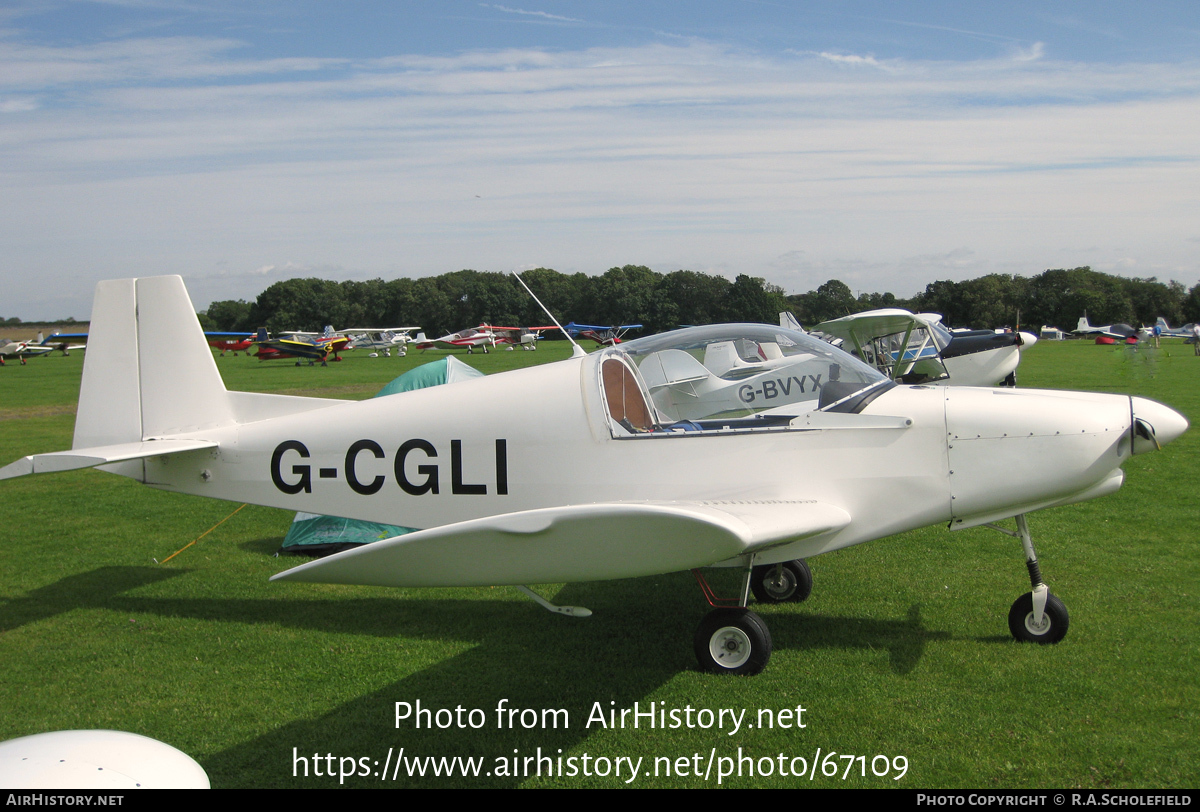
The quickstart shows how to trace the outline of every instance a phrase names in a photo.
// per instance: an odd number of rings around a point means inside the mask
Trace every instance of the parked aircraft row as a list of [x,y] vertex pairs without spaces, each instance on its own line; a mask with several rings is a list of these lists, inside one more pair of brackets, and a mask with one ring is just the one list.
[[556,325],[535,327],[506,327],[483,324],[478,327],[466,329],[434,339],[428,339],[424,333],[419,333],[415,340],[416,347],[424,351],[437,347],[450,349],[465,348],[470,355],[475,349],[480,348],[485,353],[499,346],[513,347],[519,346],[524,350],[536,350],[536,342],[544,331],[557,329]]
[[[1031,589],[1016,599],[1007,616],[1016,640],[1056,644],[1068,632],[1068,611],[1042,579],[1027,520],[1029,512],[1113,493],[1124,481],[1121,466],[1130,456],[1157,450],[1187,429],[1185,417],[1156,401],[1120,395],[942,386],[904,386],[872,365],[808,334],[769,325],[709,325],[646,337],[553,363],[360,402],[227,391],[180,276],[106,281],[98,284],[72,450],[26,457],[0,469],[0,478],[96,466],[165,490],[421,529],[280,572],[273,580],[412,587],[539,584],[626,578],[693,569],[713,609],[697,627],[692,646],[703,670],[746,675],[765,668],[773,646],[767,624],[748,607],[751,592],[761,602],[804,600],[812,584],[806,558],[936,523],[964,529],[1014,518],[1030,575]],[[742,572],[741,593],[724,604],[712,594],[698,568],[731,567]],[[464,409],[465,404],[537,402],[537,420],[517,409]],[[585,615],[583,608],[550,606],[563,614]],[[548,460],[570,460],[570,477]]]

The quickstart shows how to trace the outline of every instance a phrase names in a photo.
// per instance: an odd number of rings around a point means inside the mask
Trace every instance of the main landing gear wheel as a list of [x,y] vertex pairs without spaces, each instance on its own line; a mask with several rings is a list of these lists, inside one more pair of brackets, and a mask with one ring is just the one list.
[[751,588],[756,600],[761,603],[802,602],[808,598],[812,589],[812,574],[806,562],[802,558],[776,565],[758,565],[753,568],[751,580]]
[[770,657],[772,645],[770,633],[765,623],[751,610],[740,608],[717,608],[706,616],[697,629],[694,640],[694,649],[701,670],[712,673],[746,675],[757,674],[765,668]]
[[1032,593],[1025,593],[1014,602],[1010,610],[1008,619],[1010,632],[1017,641],[1044,644],[1056,644],[1064,638],[1068,630],[1069,620],[1067,609],[1060,599],[1051,593],[1047,593],[1046,604],[1040,625],[1035,622]]

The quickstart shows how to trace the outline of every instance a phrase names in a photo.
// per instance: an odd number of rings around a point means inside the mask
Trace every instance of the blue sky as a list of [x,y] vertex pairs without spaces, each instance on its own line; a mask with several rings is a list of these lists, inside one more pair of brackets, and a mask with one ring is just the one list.
[[763,277],[796,293],[839,277],[855,290],[912,295],[930,281],[1084,265],[1122,275],[1200,282],[1200,6],[1194,3],[612,2],[226,2],[222,0],[8,0],[0,18],[0,315],[31,319],[87,316],[95,280],[181,272],[199,308],[216,299],[251,298],[277,279],[313,275],[336,279],[431,275],[461,268],[506,271],[541,266],[596,274],[625,263]]

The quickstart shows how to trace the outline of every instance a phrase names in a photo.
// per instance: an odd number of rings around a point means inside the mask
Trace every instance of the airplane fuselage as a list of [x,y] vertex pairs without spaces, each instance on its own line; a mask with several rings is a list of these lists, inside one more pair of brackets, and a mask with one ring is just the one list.
[[[876,398],[860,414],[831,414],[800,407],[779,407],[797,417],[781,428],[700,432],[652,432],[621,438],[611,432],[594,356],[361,402],[337,403],[312,411],[205,433],[220,449],[153,458],[144,462],[144,482],[164,489],[412,527],[434,527],[452,522],[542,508],[605,502],[669,502],[679,500],[816,500],[841,506],[855,518],[849,527],[772,551],[773,560],[803,557],[943,521],[966,526],[1117,488],[1133,440],[1131,399],[1127,396],[947,387],[895,387]],[[484,410],[465,424],[457,413],[461,402],[519,402],[534,404],[524,411]],[[1021,476],[997,476],[997,471],[1022,471]]]

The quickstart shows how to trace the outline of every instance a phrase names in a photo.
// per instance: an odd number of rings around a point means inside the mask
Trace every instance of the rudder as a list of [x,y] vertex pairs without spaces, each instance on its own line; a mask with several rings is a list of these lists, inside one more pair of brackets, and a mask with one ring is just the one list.
[[75,449],[134,442],[229,424],[235,421],[229,397],[180,276],[157,277],[104,281],[97,284],[73,442]]

